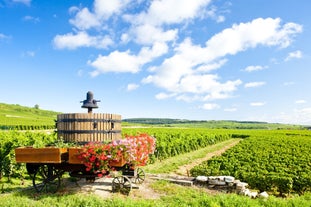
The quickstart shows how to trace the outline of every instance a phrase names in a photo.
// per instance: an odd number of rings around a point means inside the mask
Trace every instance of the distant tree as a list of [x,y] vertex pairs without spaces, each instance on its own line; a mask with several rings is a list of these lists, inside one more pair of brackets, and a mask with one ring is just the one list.
[[37,103],[34,107],[35,109],[39,109],[39,105]]

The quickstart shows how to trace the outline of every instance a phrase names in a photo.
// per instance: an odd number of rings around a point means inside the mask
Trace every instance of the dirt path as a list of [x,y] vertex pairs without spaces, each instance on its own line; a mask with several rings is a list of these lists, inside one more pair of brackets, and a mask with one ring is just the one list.
[[236,141],[230,144],[219,150],[209,153],[204,157],[199,159],[194,160],[192,163],[182,166],[181,165],[178,169],[171,173],[172,174],[180,175],[185,176],[189,176],[189,172],[194,166],[198,165],[204,161],[211,159],[214,156],[219,156],[223,153],[230,148],[234,146],[240,142],[240,140],[236,140]]

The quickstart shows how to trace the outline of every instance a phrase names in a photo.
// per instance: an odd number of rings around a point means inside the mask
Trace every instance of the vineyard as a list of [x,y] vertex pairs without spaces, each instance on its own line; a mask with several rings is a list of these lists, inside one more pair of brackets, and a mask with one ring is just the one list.
[[[282,194],[291,192],[301,194],[311,190],[311,156],[308,155],[311,150],[311,132],[306,130],[273,130],[269,131],[263,130],[229,130],[190,128],[125,128],[123,131],[123,137],[126,135],[134,135],[140,133],[146,133],[156,138],[156,152],[150,157],[149,162],[152,163],[193,151],[233,138],[244,138],[242,142],[228,151],[220,157],[216,157],[201,164],[191,169],[192,176],[205,175],[230,175],[235,177],[248,183],[250,187],[262,191],[267,191]],[[0,132],[0,176],[9,178],[14,177],[23,177],[27,174],[24,164],[17,164],[15,161],[14,148],[21,146],[25,146],[42,147],[48,145],[54,145],[58,146],[66,144],[57,139],[56,133],[47,134],[40,132],[24,132],[11,131],[7,132]]]
[[[212,133],[205,129],[178,129],[156,128],[143,128],[139,129],[123,129],[123,136],[127,135],[134,135],[140,132],[148,133],[156,138],[156,151],[154,155],[150,155],[150,162],[154,162],[163,159],[199,149],[231,138],[231,135],[220,131]],[[48,145],[54,145],[59,146],[65,144],[60,141],[58,141],[55,133],[49,134],[38,132],[24,132],[11,131],[7,132],[0,132],[0,176],[11,177],[22,177],[26,172],[25,166],[15,162],[14,151],[15,147],[24,146],[42,147]],[[70,145],[74,145],[76,143],[69,143]]]
[[0,130],[9,130],[7,129],[16,130],[38,130],[55,129],[55,120],[58,113],[56,112],[27,107],[17,105],[0,103]]
[[235,177],[248,183],[250,187],[262,191],[267,191],[277,193],[283,195],[286,193],[297,193],[302,194],[307,191],[311,191],[311,158],[310,154],[311,148],[311,135],[310,131],[256,131],[254,132],[248,131],[249,137],[233,148],[232,148],[220,157],[216,157],[201,164],[191,170],[191,175],[230,175]]

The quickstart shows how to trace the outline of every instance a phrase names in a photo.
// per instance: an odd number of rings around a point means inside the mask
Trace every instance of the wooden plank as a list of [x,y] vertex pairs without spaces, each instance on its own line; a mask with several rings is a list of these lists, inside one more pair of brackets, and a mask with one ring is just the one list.
[[68,154],[67,148],[46,147],[42,148],[22,147],[15,149],[15,154],[16,162],[19,163],[61,163],[62,161],[66,161],[66,156],[64,155]]
[[70,147],[69,149],[68,147],[68,152],[69,156],[68,163],[71,164],[83,164],[83,162],[79,159],[78,159],[77,155],[79,154],[79,150],[81,150],[81,148],[75,147]]

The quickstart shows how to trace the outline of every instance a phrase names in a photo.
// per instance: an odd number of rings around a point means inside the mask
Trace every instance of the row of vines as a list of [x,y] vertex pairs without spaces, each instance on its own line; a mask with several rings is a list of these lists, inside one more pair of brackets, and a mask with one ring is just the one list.
[[269,191],[283,195],[292,192],[302,194],[307,191],[311,191],[311,131],[294,131],[294,133],[290,131],[258,131],[252,132],[248,131],[250,137],[244,140],[236,146],[225,152],[222,156],[211,159],[191,169],[192,176],[203,175],[230,175],[246,182],[253,188],[263,191]]
[[14,149],[18,147],[23,146],[43,147],[52,143],[55,143],[57,137],[55,133],[49,134],[45,133],[33,132],[25,132],[9,131],[0,132],[0,180],[4,176],[10,179],[10,177],[17,177],[22,176],[25,172],[25,166],[16,163],[15,158]]
[[[129,129],[124,128],[123,131],[123,136],[128,135],[135,135],[138,133],[146,133],[156,138],[156,149],[155,154],[151,155],[150,162],[153,162],[188,152],[229,139],[232,135],[222,132],[211,132],[211,130],[203,129],[180,129],[158,128],[151,128]],[[17,164],[15,161],[14,149],[20,146],[25,146],[42,147],[49,145],[62,144],[57,138],[56,133],[48,134],[41,132],[28,132],[6,131],[4,132],[0,132],[0,180],[2,176],[9,178],[21,176],[26,174],[25,166],[22,164]]]
[[0,130],[51,130],[55,129],[55,124],[53,125],[0,125]]
[[202,148],[232,138],[232,135],[224,130],[217,130],[194,128],[140,128],[126,128],[122,130],[123,134],[127,134],[131,135],[142,132],[146,133],[156,138],[156,150],[152,160],[160,160],[175,156]]

